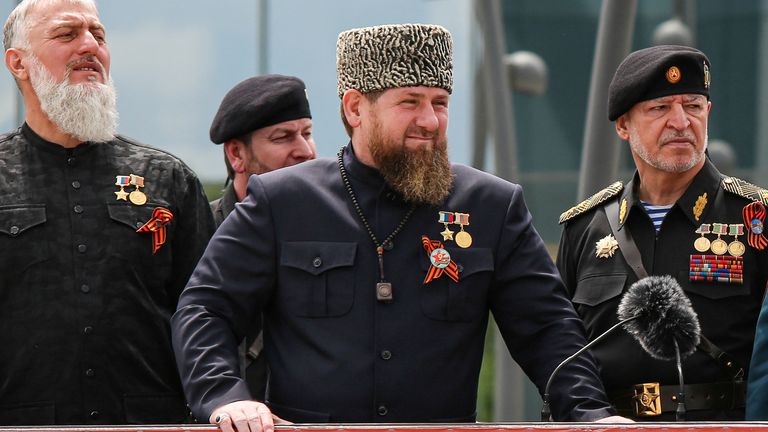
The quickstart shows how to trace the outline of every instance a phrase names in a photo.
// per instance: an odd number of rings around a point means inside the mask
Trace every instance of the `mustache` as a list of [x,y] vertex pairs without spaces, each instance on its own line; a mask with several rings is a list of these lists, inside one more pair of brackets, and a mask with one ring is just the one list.
[[417,127],[412,127],[406,130],[406,135],[426,139],[435,139],[438,135],[438,131],[430,131],[423,128]]
[[661,138],[660,141],[662,145],[669,143],[670,141],[677,140],[683,138],[693,143],[697,142],[696,138],[692,131],[688,130],[682,131],[673,131],[665,133]]
[[87,55],[78,59],[71,61],[67,63],[66,68],[65,79],[68,80],[71,74],[76,67],[84,66],[90,64],[95,64],[98,73],[106,80],[105,69],[102,63],[95,56],[91,55]]

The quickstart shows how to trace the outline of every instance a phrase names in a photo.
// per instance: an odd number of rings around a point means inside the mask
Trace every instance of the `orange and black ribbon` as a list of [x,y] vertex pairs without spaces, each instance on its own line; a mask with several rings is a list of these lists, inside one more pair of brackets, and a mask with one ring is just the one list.
[[[431,240],[426,236],[422,236],[422,240],[423,246],[426,251],[431,263],[430,268],[424,280],[424,285],[439,277],[444,273],[454,281],[459,282],[459,273],[457,264],[452,260],[440,241],[435,241]],[[445,264],[436,265],[436,262],[443,262],[443,260],[447,261],[447,265],[443,266]],[[434,253],[441,256],[436,260],[432,253]]]
[[136,232],[150,232],[153,234],[152,241],[152,246],[153,254],[166,242],[166,230],[165,226],[173,219],[173,215],[170,210],[163,207],[158,207],[154,209],[151,219],[138,229]]
[[762,203],[758,202],[753,202],[743,208],[742,213],[745,226],[748,228],[747,237],[748,244],[758,250],[764,250],[768,245],[768,240],[764,234],[764,225],[766,217],[766,209]]

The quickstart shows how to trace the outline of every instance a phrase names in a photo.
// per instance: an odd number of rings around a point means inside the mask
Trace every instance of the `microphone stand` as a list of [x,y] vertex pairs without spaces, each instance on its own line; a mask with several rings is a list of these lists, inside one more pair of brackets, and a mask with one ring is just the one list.
[[[549,400],[549,391],[554,378],[561,368],[563,367],[606,336],[611,333],[617,328],[629,322],[642,316],[639,314],[632,317],[627,318],[614,325],[596,338],[585,345],[576,352],[562,361],[552,372],[546,384],[542,399],[543,403],[541,413],[541,422],[547,422],[551,421],[551,412]],[[678,360],[679,358],[679,349],[678,351]]]
[[678,372],[679,378],[679,382],[678,403],[676,411],[676,421],[685,421],[686,413],[685,400],[684,381],[683,377],[681,357],[678,344],[676,338],[673,338],[674,345],[675,349],[676,359],[676,364]]

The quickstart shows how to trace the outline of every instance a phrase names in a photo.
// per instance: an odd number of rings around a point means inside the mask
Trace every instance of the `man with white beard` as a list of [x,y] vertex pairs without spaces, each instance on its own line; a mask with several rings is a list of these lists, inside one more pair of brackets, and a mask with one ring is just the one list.
[[117,122],[116,98],[109,72],[110,57],[104,29],[93,0],[23,0],[10,15],[4,27],[5,63],[16,81],[25,103],[25,123],[0,139],[0,317],[0,425],[69,424],[181,423],[189,418],[172,354],[169,324],[178,296],[214,229],[212,215],[198,179],[183,162],[169,154],[115,134]]

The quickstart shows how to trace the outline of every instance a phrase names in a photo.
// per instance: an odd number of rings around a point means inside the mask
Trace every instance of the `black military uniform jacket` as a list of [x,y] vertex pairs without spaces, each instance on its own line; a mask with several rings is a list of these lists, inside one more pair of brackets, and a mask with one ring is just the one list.
[[231,213],[238,201],[234,188],[234,185],[231,181],[225,188],[221,197],[215,200],[210,202],[211,211],[212,211],[215,223],[217,227],[221,224],[228,214]]
[[[197,418],[206,418],[220,405],[250,397],[237,365],[237,343],[258,310],[265,310],[265,349],[271,373],[267,393],[268,404],[278,416],[296,422],[474,422],[478,379],[489,310],[493,313],[511,353],[540,389],[557,364],[584,344],[583,327],[566,296],[555,268],[525,206],[520,187],[465,166],[453,166],[456,184],[441,207],[419,206],[384,252],[385,278],[393,285],[393,303],[376,301],[376,283],[380,281],[376,251],[345,190],[336,160],[319,159],[250,178],[248,194],[218,229],[185,290],[173,319],[174,345],[187,397]],[[562,370],[551,391],[555,418],[563,420],[587,420],[611,415],[592,359],[587,355]],[[399,225],[410,206],[391,190],[377,171],[359,162],[348,147],[344,154],[345,167],[360,206],[377,238],[384,240]],[[421,236],[441,242],[459,269],[460,279],[456,284],[445,274],[425,285],[430,263]],[[468,213],[473,244],[465,249],[439,235],[447,227],[437,222],[440,211]],[[452,223],[447,226],[457,233],[461,227]]]
[[[41,139],[25,124],[17,131],[0,137],[0,306],[0,425],[168,423],[183,422],[188,416],[171,349],[169,321],[181,291],[214,229],[208,202],[196,177],[180,160],[164,152],[121,137],[106,143],[84,143],[71,150]],[[150,220],[156,207],[166,207],[174,215],[166,227],[166,242],[153,254],[151,231],[138,233],[137,229]],[[148,200],[143,206],[117,199],[116,176],[143,176],[144,182],[140,190]],[[124,186],[124,193],[133,192],[137,186]]]
[[[694,248],[694,241],[701,236],[695,232],[702,224],[743,224],[742,209],[756,199],[765,200],[759,189],[741,180],[723,176],[708,159],[687,190],[665,217],[660,232],[656,232],[637,195],[638,175],[622,189],[620,184],[604,190],[562,215],[561,220],[565,225],[560,244],[557,264],[573,302],[587,329],[589,339],[595,338],[617,322],[617,308],[622,295],[637,278],[618,249],[611,257],[597,257],[596,243],[612,234],[604,209],[607,203],[617,199],[626,210],[617,212],[623,229],[629,229],[641,254],[645,269],[651,275],[671,275],[678,281],[691,301],[700,323],[702,334],[734,358],[741,367],[748,368],[757,318],[768,275],[768,260],[765,252],[747,245],[746,233],[738,238],[747,247],[743,257],[743,283],[690,281],[690,256],[702,254]],[[677,370],[674,361],[653,360],[629,334],[622,330],[615,333],[592,349],[600,364],[603,381],[609,394],[629,390],[634,384],[657,382],[666,385],[678,385]],[[700,349],[683,362],[685,384],[733,381],[724,368]],[[734,236],[721,236],[728,243],[734,241]],[[708,239],[714,241],[716,236],[709,233]],[[715,255],[710,251],[704,254]]]

